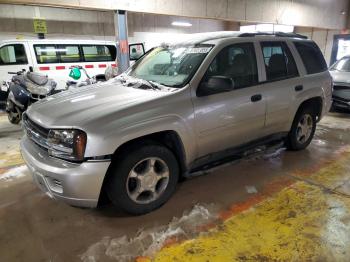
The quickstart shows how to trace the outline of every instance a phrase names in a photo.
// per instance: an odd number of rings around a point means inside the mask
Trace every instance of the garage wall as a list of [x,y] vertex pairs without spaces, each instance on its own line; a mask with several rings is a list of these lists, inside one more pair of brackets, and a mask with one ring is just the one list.
[[62,38],[63,35],[65,38],[94,39],[99,39],[114,40],[114,28],[113,13],[105,11],[89,11],[68,9],[44,7],[25,6],[17,5],[0,5],[0,39],[16,38],[19,34],[26,38],[34,38],[38,37],[33,32],[33,17],[39,17],[46,18],[48,30],[47,38]]
[[[210,19],[185,18],[176,16],[157,15],[141,13],[128,13],[128,29],[129,41],[130,43],[141,42],[145,43],[146,50],[154,46],[156,46],[162,43],[166,40],[167,41],[177,40],[183,34],[218,31],[235,31],[239,30],[239,22],[234,22]],[[191,23],[192,27],[175,27],[170,24],[175,21],[183,21]]]
[[103,10],[114,10],[118,9],[138,12],[184,16],[188,16],[202,18],[217,18],[234,21],[263,22],[295,25],[296,26],[303,26],[332,29],[342,29],[346,27],[347,13],[342,16],[342,12],[348,12],[349,0],[1,0],[2,3],[20,3],[78,8],[86,9],[87,8]]
[[[63,38],[90,39],[114,40],[114,15],[112,11],[95,11],[44,7],[40,7],[17,5],[6,5],[0,4],[0,40],[5,39],[12,39],[19,37],[28,39],[38,37],[33,32],[33,17],[41,17],[46,19],[48,30],[47,38]],[[173,38],[174,33],[178,34],[228,30],[239,30],[239,24],[234,22],[230,22],[211,19],[206,19],[186,18],[186,21],[192,23],[193,27],[175,27],[171,25],[171,22],[183,19],[175,16],[169,16],[149,14],[136,13],[128,12],[128,26],[130,42],[139,41],[146,42],[151,47],[150,42],[157,43],[161,40],[163,41],[171,34]]]

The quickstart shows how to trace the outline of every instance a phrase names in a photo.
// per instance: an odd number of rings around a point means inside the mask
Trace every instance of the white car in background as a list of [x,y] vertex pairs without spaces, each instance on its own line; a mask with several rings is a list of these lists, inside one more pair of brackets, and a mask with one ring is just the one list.
[[[57,82],[59,88],[64,88],[68,79],[71,66],[80,66],[86,69],[87,73],[91,76],[103,74],[108,66],[116,67],[117,48],[116,43],[111,41],[89,40],[65,40],[57,39],[53,40],[39,39],[34,40],[8,40],[0,42],[0,83],[2,91],[6,91],[6,81],[10,80],[12,76],[7,72],[16,72],[24,70],[43,73]],[[143,55],[144,51],[143,43],[129,45],[130,60],[134,60]]]

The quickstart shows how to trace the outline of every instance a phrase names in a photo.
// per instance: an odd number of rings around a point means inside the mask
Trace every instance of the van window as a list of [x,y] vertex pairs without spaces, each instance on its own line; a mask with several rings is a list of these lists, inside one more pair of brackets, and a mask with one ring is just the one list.
[[26,54],[24,46],[21,44],[10,44],[12,45],[7,45],[0,48],[0,65],[5,65],[26,64],[28,63]]
[[286,43],[282,42],[262,42],[261,45],[264,58],[265,65],[266,71],[266,76],[268,81],[280,80],[288,78],[297,77],[298,73],[295,61]]
[[309,74],[313,74],[323,72],[327,70],[327,65],[321,52],[318,46],[313,42],[294,42],[295,46],[298,51],[306,69],[308,75]]
[[82,45],[84,60],[88,62],[112,61],[115,61],[116,57],[116,50],[115,46],[109,45]]
[[56,47],[54,46],[56,45],[34,45],[35,54],[36,54],[37,63],[41,64],[46,63],[58,63],[59,61],[59,59]]
[[58,45],[57,48],[59,53],[60,59],[61,62],[64,63],[75,62],[79,62],[82,60],[80,55],[79,46],[77,45]]

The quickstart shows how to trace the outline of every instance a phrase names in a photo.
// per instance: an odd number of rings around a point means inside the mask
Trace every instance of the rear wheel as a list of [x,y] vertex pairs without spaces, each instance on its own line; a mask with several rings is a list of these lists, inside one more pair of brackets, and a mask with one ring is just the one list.
[[301,150],[306,148],[310,143],[313,138],[316,128],[316,115],[313,109],[309,107],[304,107],[297,113],[293,122],[292,127],[288,135],[287,140],[287,145],[288,149],[293,150]]
[[167,201],[174,192],[178,181],[179,173],[179,169],[177,161],[173,153],[168,149],[160,145],[152,144],[154,145],[147,145],[128,150],[126,154],[118,159],[116,165],[112,168],[110,176],[106,186],[107,194],[114,204],[129,213],[137,215],[147,213],[159,207]]

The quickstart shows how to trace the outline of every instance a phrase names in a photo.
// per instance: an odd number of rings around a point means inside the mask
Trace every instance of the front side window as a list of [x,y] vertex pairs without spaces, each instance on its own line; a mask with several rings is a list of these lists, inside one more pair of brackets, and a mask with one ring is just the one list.
[[237,89],[255,85],[258,83],[258,75],[256,59],[254,47],[253,43],[241,43],[229,46],[220,51],[209,66],[202,82],[206,82],[212,77],[223,77],[231,79],[233,84],[233,89]]
[[21,44],[10,44],[12,45],[7,45],[0,48],[0,65],[9,65],[22,64],[26,64],[28,63],[26,54],[24,46]]
[[116,47],[111,45],[82,45],[83,54],[84,58],[84,61],[89,62],[102,62],[115,61],[116,57]]
[[297,77],[298,73],[295,61],[289,49],[286,44],[287,43],[281,42],[262,42],[261,45],[265,64],[267,81],[282,80],[288,78]]
[[37,62],[40,64],[53,63],[57,63],[59,62],[58,51],[55,45],[49,44],[47,45],[34,45],[34,48],[36,56]]
[[164,85],[174,87],[182,87],[188,82],[195,73],[202,62],[211,49],[212,45],[196,45],[196,46],[162,47],[156,48],[143,57],[139,59],[131,69],[126,73],[133,77],[155,82]]

